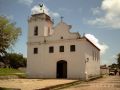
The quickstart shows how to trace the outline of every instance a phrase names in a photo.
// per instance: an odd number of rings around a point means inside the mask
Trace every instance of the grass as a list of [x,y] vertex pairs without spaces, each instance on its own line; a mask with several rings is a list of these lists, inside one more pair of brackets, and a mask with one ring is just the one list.
[[0,68],[0,76],[10,76],[14,75],[20,77],[21,78],[25,78],[26,76],[25,72],[21,71],[17,69],[9,68]]

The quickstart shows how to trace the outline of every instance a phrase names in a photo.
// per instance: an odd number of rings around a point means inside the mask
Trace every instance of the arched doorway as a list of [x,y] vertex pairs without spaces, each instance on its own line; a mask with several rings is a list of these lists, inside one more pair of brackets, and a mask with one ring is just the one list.
[[57,68],[56,71],[57,69],[56,77],[59,78],[67,78],[67,62],[63,60],[61,60],[57,62]]

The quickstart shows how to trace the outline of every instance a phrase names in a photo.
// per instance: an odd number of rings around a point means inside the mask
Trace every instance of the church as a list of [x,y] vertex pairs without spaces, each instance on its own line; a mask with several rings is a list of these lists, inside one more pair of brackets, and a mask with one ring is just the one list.
[[78,32],[70,32],[70,30],[72,27],[73,26],[69,25],[62,20],[55,26],[52,25],[54,24],[53,21],[52,22],[51,17],[43,12],[44,13],[33,14],[28,20],[28,33],[27,52],[27,73],[29,78],[51,78],[74,79],[87,80],[100,75],[100,49],[95,45],[87,38],[85,36],[81,36]]

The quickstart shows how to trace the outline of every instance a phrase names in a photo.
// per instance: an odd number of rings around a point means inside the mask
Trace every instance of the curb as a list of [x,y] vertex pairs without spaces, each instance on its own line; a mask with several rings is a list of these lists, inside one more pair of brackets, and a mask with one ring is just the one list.
[[50,90],[54,89],[52,90],[60,89],[70,86],[75,85],[80,83],[82,81],[76,80],[78,81],[69,82],[71,83],[60,84],[52,86],[49,86],[44,88],[38,89],[34,89],[37,90]]

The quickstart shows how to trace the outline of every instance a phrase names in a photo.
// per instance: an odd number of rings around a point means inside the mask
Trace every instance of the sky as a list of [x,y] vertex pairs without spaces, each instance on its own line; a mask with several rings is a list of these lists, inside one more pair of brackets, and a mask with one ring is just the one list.
[[60,23],[60,19],[61,15],[63,18],[64,16],[63,21],[72,26],[71,32],[79,32],[82,37],[84,35],[89,39],[97,46],[101,49],[101,64],[105,64],[109,65],[113,63],[116,63],[116,57],[118,53],[120,53],[120,7],[120,0],[0,0],[0,15],[4,15],[5,16],[12,22],[16,22],[16,26],[19,27],[21,27],[22,31],[22,35],[21,35],[16,43],[10,51],[10,52],[14,52],[23,54],[26,58],[27,56],[27,37],[28,27],[28,23],[27,21],[31,14],[41,13],[39,6],[38,5],[42,3],[44,6],[43,8],[46,14],[48,14],[53,19],[54,19],[55,26],[59,21]]

